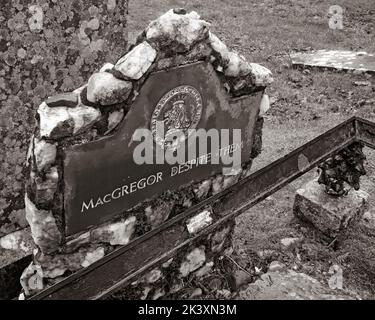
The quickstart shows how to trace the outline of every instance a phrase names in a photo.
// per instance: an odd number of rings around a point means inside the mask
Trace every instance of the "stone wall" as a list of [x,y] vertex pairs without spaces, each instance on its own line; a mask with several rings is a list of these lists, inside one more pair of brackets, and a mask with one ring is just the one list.
[[0,151],[0,231],[0,237],[26,226],[24,203],[24,187],[28,174],[24,167],[26,154],[35,121],[34,117],[37,106],[48,97],[58,92],[66,92],[81,86],[96,69],[106,61],[114,61],[120,57],[127,45],[127,20],[128,0],[68,0],[64,1],[30,0],[14,0],[3,3],[0,9],[0,59],[1,63],[0,74]]
[[165,299],[187,299],[192,298],[193,290],[200,287],[210,290],[216,289],[219,290],[231,290],[234,282],[233,275],[233,264],[228,262],[225,256],[230,256],[233,250],[232,245],[232,236],[235,225],[235,221],[231,221],[226,224],[203,240],[193,243],[187,248],[180,251],[177,255],[158,267],[151,270],[128,286],[117,291],[111,295],[108,299],[120,299],[155,300],[162,297]]
[[[73,91],[51,97],[41,103],[37,111],[37,123],[30,145],[26,166],[30,177],[27,183],[25,199],[26,207],[26,217],[31,227],[32,236],[38,248],[34,254],[34,261],[25,271],[21,279],[25,294],[30,295],[97,261],[117,248],[159,226],[167,220],[199,202],[223,190],[249,174],[252,160],[244,164],[236,176],[225,176],[221,174],[156,196],[152,199],[142,202],[113,219],[82,233],[66,237],[64,225],[62,155],[65,147],[97,140],[113,132],[125,117],[144,82],[152,72],[199,61],[210,61],[231,98],[263,92],[272,81],[271,72],[262,66],[247,62],[245,58],[227,48],[209,29],[209,25],[194,12],[186,13],[183,9],[171,10],[150,24],[129,49],[115,64],[107,63],[99,70],[90,76],[86,84]],[[157,298],[168,293],[178,292],[182,282],[177,284],[175,289],[165,286],[169,276],[174,274],[180,279],[203,275],[202,267],[209,270],[230,244],[234,222],[220,229],[206,239],[163,266],[154,270],[134,284],[133,293],[127,296],[142,298]],[[260,116],[256,125],[251,159],[255,158],[261,151],[261,133],[263,120]],[[264,93],[261,105],[261,114],[267,110],[268,97]]]

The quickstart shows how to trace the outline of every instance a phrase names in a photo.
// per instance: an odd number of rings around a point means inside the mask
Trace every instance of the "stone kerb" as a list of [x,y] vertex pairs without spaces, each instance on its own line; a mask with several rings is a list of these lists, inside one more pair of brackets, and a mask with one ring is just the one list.
[[[88,266],[121,245],[125,245],[131,240],[160,225],[172,216],[177,214],[196,203],[228,187],[249,173],[251,162],[244,164],[240,173],[236,176],[225,176],[219,175],[173,192],[167,192],[152,200],[141,204],[126,214],[82,233],[68,237],[65,234],[63,196],[64,175],[62,163],[64,147],[91,142],[113,133],[126,116],[145,81],[152,72],[201,61],[205,61],[211,63],[229,96],[235,98],[261,91],[263,94],[260,115],[256,124],[252,155],[252,159],[260,153],[261,147],[262,115],[269,107],[268,97],[263,91],[273,82],[271,72],[263,66],[247,62],[244,57],[231,50],[209,30],[209,23],[201,19],[196,12],[186,13],[183,9],[171,10],[151,23],[137,39],[136,43],[129,48],[128,52],[114,64],[107,63],[89,78],[86,84],[72,92],[59,94],[48,98],[39,107],[36,114],[37,126],[32,137],[27,159],[27,166],[30,173],[25,195],[26,217],[30,225],[33,238],[38,248],[34,254],[34,261],[25,271],[21,279],[25,294],[30,295],[60,280],[66,275]],[[175,269],[180,271],[183,278],[209,265],[213,260],[207,262],[207,257],[213,256],[229,245],[233,223],[213,235],[211,243],[193,248],[181,258],[181,264]],[[160,269],[147,276],[153,278],[144,280],[148,284],[156,282],[164,276]]]

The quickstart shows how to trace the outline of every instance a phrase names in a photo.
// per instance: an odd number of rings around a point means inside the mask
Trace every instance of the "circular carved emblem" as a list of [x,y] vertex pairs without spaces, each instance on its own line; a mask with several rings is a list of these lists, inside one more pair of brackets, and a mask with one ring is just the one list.
[[155,142],[163,148],[178,148],[178,145],[192,134],[188,129],[195,129],[201,117],[202,111],[202,97],[198,90],[191,86],[187,85],[183,85],[173,89],[164,95],[160,100],[154,110],[151,121],[151,129]]

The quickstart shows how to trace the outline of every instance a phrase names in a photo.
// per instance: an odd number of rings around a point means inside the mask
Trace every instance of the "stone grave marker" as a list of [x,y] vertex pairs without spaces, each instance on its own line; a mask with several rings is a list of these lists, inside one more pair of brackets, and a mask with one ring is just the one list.
[[[168,190],[175,190],[184,185],[199,181],[221,172],[220,164],[199,163],[199,159],[209,154],[217,153],[229,147],[242,149],[242,160],[247,163],[250,159],[255,124],[259,111],[262,92],[258,92],[249,97],[233,100],[229,97],[211,65],[207,61],[152,73],[143,86],[122,123],[114,134],[87,144],[75,145],[64,149],[64,209],[66,220],[66,230],[68,235],[81,231],[90,226],[97,225],[143,201]],[[133,133],[139,128],[146,128],[155,132],[153,121],[156,113],[161,120],[175,107],[179,100],[187,114],[186,119],[189,123],[189,128],[204,129],[241,129],[242,137],[241,145],[228,144],[202,151],[198,149],[194,158],[185,159],[187,164],[150,164],[140,165],[134,162],[133,153],[139,142],[133,140]],[[154,141],[154,154],[157,148],[162,148]],[[186,149],[188,140],[184,140]]]
[[[26,217],[30,225],[33,238],[38,248],[32,264],[25,270],[21,280],[25,295],[29,296],[62,279],[67,274],[88,266],[102,258],[108,253],[155,228],[199,202],[223,190],[249,174],[252,161],[261,151],[262,114],[269,108],[269,100],[265,90],[273,81],[271,72],[265,67],[249,62],[241,55],[228,49],[209,29],[209,24],[196,13],[180,10],[171,10],[151,23],[128,50],[115,64],[107,63],[89,78],[87,84],[73,91],[50,97],[39,106],[37,113],[37,125],[32,138],[27,160],[30,177],[25,191]],[[146,291],[144,281],[156,274],[158,283],[165,282],[165,272],[176,273],[176,280],[192,276],[207,264],[211,266],[218,255],[230,246],[234,222],[230,221],[203,243],[183,253],[165,270],[155,269],[136,285],[137,297],[143,297]],[[151,142],[152,163],[139,164],[134,157],[141,143],[135,135],[139,128],[147,132]],[[219,145],[209,138],[206,150],[202,150],[193,130],[228,130],[228,141],[220,137]],[[240,166],[230,175],[224,173],[225,162],[210,163],[215,154],[233,154],[236,150],[241,156]],[[185,226],[186,232],[193,233],[210,224],[216,219],[215,212],[208,211],[195,217]],[[169,163],[166,158],[174,156],[180,149],[185,156],[183,163]],[[177,130],[181,133],[177,140],[168,140]],[[235,140],[234,129],[240,129],[240,140]],[[166,135],[160,134],[157,124],[161,122]],[[161,287],[159,291],[158,297],[168,294]],[[164,161],[156,162],[158,156],[162,155]],[[195,155],[187,152],[192,145]],[[182,284],[175,283],[177,293]]]

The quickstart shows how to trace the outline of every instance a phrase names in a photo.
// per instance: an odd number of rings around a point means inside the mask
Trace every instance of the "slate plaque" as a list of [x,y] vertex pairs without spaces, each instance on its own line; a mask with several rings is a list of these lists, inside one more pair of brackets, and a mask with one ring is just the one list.
[[[170,147],[164,140],[155,133],[156,121],[164,120],[166,133],[177,128],[184,130],[190,128],[201,129],[241,129],[241,137],[242,163],[249,160],[252,144],[253,131],[259,111],[262,92],[234,100],[230,99],[210,63],[202,62],[151,74],[143,86],[126,117],[114,134],[86,144],[72,146],[65,149],[64,170],[64,203],[67,235],[71,235],[108,220],[141,202],[167,190],[175,190],[184,185],[200,181],[216,173],[220,173],[223,167],[219,164],[201,164],[193,165],[193,158],[188,165],[152,164],[137,165],[133,159],[133,151],[140,143],[132,139],[134,131],[139,128],[149,129],[153,133],[154,151],[158,148],[164,152]],[[207,152],[198,156],[219,151],[209,144]],[[187,140],[180,142],[187,145]]]

